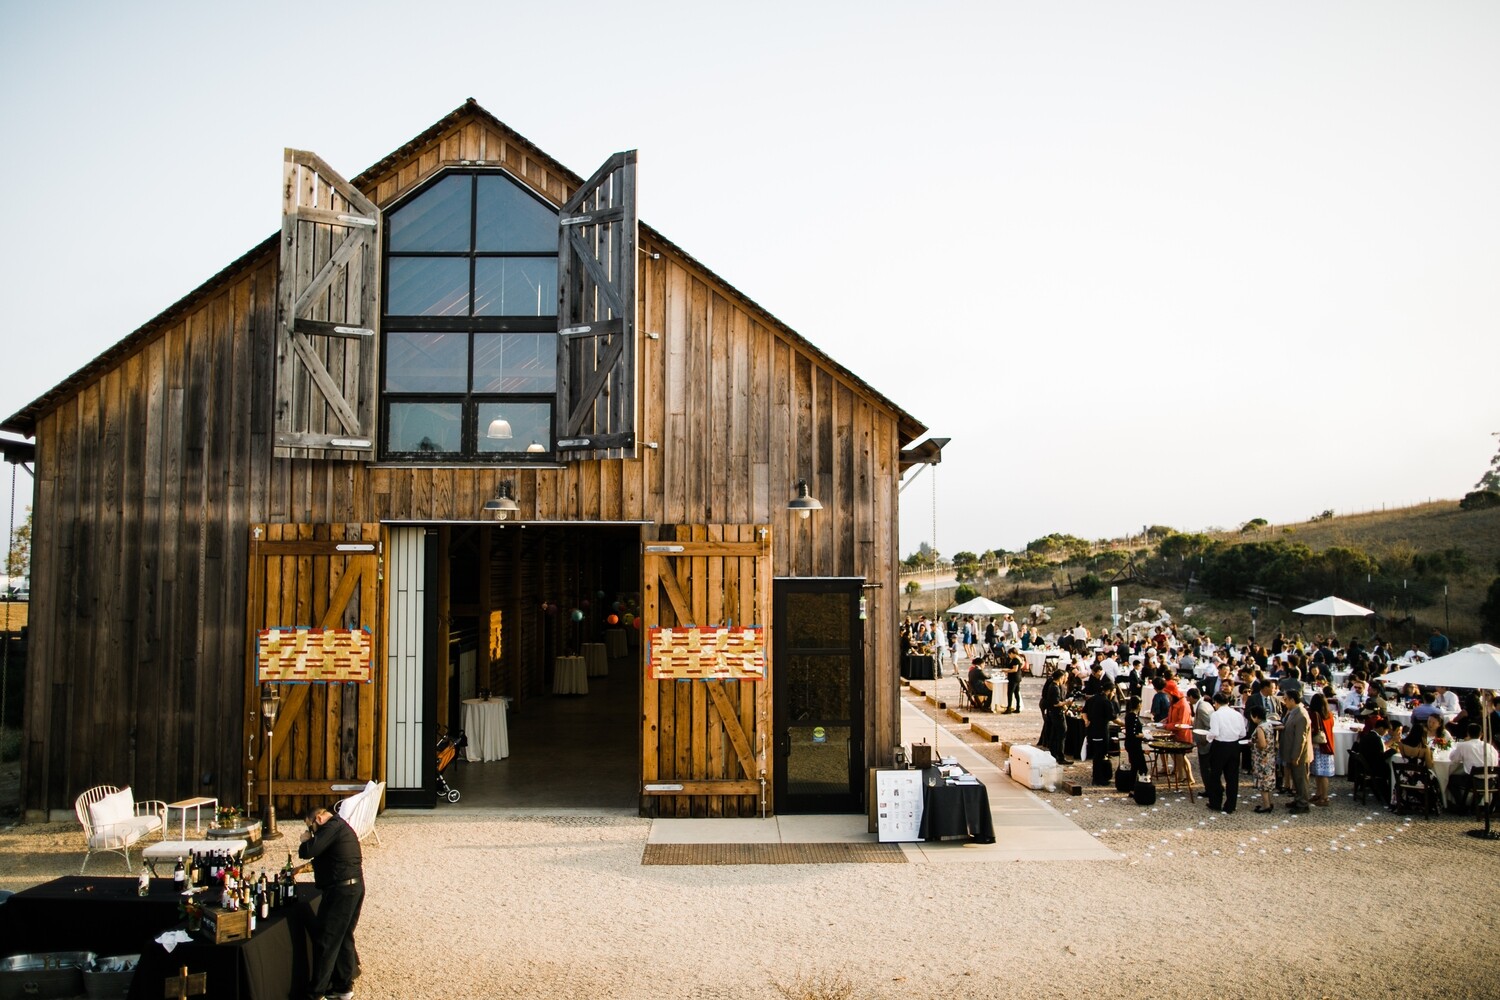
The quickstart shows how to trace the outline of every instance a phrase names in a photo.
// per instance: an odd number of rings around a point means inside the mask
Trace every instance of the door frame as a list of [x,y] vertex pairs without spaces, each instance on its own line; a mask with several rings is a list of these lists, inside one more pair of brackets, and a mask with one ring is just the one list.
[[[773,690],[772,733],[774,750],[773,785],[779,813],[861,813],[865,811],[865,640],[863,624],[859,618],[859,605],[866,579],[861,577],[776,577],[773,582],[773,620],[772,635],[773,663],[777,664],[778,680]],[[789,793],[787,785],[787,768],[790,749],[786,733],[788,723],[786,702],[791,687],[786,678],[786,664],[796,651],[789,645],[790,631],[785,625],[789,598],[796,593],[846,593],[850,596],[849,645],[849,674],[850,710],[849,792],[841,794],[813,795]]]

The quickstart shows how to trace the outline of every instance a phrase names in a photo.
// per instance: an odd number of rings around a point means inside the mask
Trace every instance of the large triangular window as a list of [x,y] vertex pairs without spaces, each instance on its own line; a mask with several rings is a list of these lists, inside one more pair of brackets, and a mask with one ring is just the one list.
[[383,456],[421,462],[551,460],[555,451],[554,404],[557,388],[558,212],[504,172],[488,171],[444,172],[386,215],[382,370]]

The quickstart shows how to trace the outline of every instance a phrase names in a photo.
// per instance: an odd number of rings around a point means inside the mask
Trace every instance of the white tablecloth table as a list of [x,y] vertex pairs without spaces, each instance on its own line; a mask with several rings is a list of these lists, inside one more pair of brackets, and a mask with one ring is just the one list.
[[607,655],[612,658],[627,656],[627,638],[626,631],[622,628],[612,628],[605,630],[604,635]]
[[507,713],[507,699],[501,698],[486,699],[470,699],[463,702],[463,728],[468,740],[466,759],[472,762],[501,760],[509,756]]
[[1045,668],[1047,657],[1057,657],[1057,666],[1065,667],[1070,661],[1070,654],[1060,649],[1050,649],[1019,651],[1032,675],[1042,675]]
[[608,676],[608,660],[606,643],[583,643],[582,648],[582,654],[586,662],[588,677]]
[[1334,729],[1335,759],[1335,773],[1340,776],[1348,774],[1348,755],[1358,734],[1363,728],[1363,723],[1350,723],[1336,719]]
[[[1386,717],[1393,725],[1398,724],[1404,728],[1410,728],[1413,710],[1391,706],[1386,713]],[[1445,722],[1450,721],[1458,713],[1439,711]]]
[[588,694],[587,665],[583,656],[560,656],[555,659],[554,678],[552,688],[552,694]]

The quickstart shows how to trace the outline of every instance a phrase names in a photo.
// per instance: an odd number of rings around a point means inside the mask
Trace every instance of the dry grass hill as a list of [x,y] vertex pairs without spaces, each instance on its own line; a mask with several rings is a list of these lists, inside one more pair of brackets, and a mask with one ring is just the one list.
[[[1463,570],[1424,578],[1432,598],[1374,598],[1361,578],[1338,595],[1376,609],[1376,619],[1343,619],[1337,624],[1340,635],[1366,635],[1377,630],[1396,642],[1424,642],[1431,626],[1443,628],[1458,646],[1481,641],[1477,612],[1492,581],[1500,574],[1500,509],[1460,511],[1457,500],[1444,500],[1407,508],[1379,511],[1210,535],[1229,544],[1280,539],[1302,543],[1317,552],[1336,546],[1363,550],[1389,574],[1404,572],[1418,556],[1460,548],[1465,557]],[[1250,605],[1262,608],[1256,626],[1259,635],[1299,631],[1307,636],[1328,630],[1328,619],[1310,620],[1290,612],[1298,597],[1317,598],[1326,594],[1287,595],[1280,604],[1249,596],[1234,600],[1209,598],[1201,587],[1157,579],[1149,565],[1150,548],[1133,548],[1137,572],[1124,571],[1119,587],[1122,614],[1136,608],[1140,598],[1160,599],[1168,612],[1218,636],[1247,636],[1251,630]],[[1088,599],[1073,591],[1073,583],[1090,570],[1086,564],[1058,565],[1050,580],[1018,582],[1002,577],[982,593],[1022,612],[1034,602],[1052,606],[1052,624],[1081,620],[1096,632],[1110,623],[1109,591]],[[914,575],[923,589],[914,595],[903,593],[903,605],[919,613],[952,606],[953,587],[932,593],[922,574]],[[1116,573],[1095,571],[1107,584]],[[1441,591],[1445,582],[1448,590],[1446,606]]]

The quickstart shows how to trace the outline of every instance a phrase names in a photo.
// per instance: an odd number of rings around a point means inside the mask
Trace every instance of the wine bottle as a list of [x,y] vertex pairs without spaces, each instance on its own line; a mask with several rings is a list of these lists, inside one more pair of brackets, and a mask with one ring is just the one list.
[[150,877],[148,869],[143,860],[142,866],[138,878],[138,896],[144,897],[150,894]]
[[186,870],[183,857],[179,856],[177,860],[173,875],[175,889],[180,892],[185,888],[186,876]]

